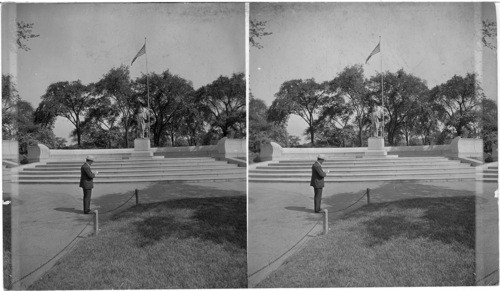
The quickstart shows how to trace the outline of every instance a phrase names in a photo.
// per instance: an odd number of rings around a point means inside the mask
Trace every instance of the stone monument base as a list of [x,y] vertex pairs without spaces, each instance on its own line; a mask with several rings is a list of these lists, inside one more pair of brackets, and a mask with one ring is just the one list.
[[131,159],[150,158],[154,157],[153,156],[153,152],[152,154],[150,144],[150,139],[148,138],[136,138],[134,141],[134,150],[131,155]]
[[368,140],[368,148],[366,152],[365,151],[365,156],[370,157],[382,157],[387,156],[387,151],[385,150],[383,137],[370,137]]

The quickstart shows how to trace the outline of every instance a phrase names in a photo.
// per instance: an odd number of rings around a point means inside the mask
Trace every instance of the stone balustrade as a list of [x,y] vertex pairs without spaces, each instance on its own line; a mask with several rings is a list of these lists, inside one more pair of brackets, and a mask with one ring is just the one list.
[[[232,139],[224,138],[219,141],[217,145],[199,146],[171,147],[150,148],[150,151],[156,156],[162,156],[170,158],[177,157],[201,157],[199,156],[212,157],[221,160],[229,158],[242,158],[246,157],[246,139]],[[43,144],[39,144],[28,148],[28,159],[30,163],[36,162],[64,160],[84,160],[87,155],[93,155],[96,160],[111,159],[129,159],[134,152],[134,148],[118,149],[74,149],[70,150],[62,149],[50,149]]]
[[[482,139],[464,139],[457,136],[449,145],[433,145],[384,147],[388,155],[395,155],[403,157],[426,157],[439,156],[453,158],[476,158],[481,159],[483,152],[483,143]],[[354,157],[360,157],[365,155],[368,147],[346,148],[284,148],[274,142],[270,142],[261,145],[260,157],[262,161],[295,160],[312,160],[316,159],[317,155],[322,154],[327,157],[337,157],[341,156]]]

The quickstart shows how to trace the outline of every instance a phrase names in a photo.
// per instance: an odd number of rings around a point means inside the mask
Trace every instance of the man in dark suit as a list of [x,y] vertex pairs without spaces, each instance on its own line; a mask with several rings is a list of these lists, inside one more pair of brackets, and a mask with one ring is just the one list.
[[310,185],[314,188],[314,210],[316,214],[322,211],[321,207],[322,191],[324,187],[324,178],[330,171],[325,172],[322,168],[322,164],[326,157],[321,154],[317,156],[317,161],[313,164],[312,169],[312,173]]
[[82,165],[81,170],[80,186],[83,190],[83,196],[84,194],[83,203],[84,214],[90,214],[91,212],[90,206],[91,196],[93,185],[93,179],[98,173],[98,171],[92,171],[90,167],[94,161],[94,159],[91,155],[86,157],[86,162]]

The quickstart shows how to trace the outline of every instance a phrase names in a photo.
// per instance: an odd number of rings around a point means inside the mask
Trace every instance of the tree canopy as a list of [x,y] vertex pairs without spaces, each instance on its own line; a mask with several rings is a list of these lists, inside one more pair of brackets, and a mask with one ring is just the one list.
[[[384,99],[383,106],[386,110],[384,130],[389,145],[394,146],[402,145],[439,144],[449,143],[455,136],[468,137],[480,137],[485,140],[485,151],[491,151],[497,144],[496,114],[492,108],[496,109],[494,102],[486,98],[474,73],[468,73],[464,76],[455,76],[443,83],[429,89],[426,81],[401,69],[395,72],[379,72],[369,79],[365,79],[362,65],[353,65],[345,68],[331,80],[320,84],[311,79],[294,79],[283,82],[267,112],[267,121],[285,127],[291,114],[300,116],[308,125],[303,135],[309,135],[312,146],[337,146],[341,147],[366,146],[370,131],[371,121],[369,117],[375,105],[382,105],[381,83],[383,75],[384,89]],[[272,129],[263,126],[262,118],[265,106],[256,99],[250,99],[250,140],[255,141],[261,140],[260,136],[269,136]],[[257,145],[251,144],[251,150],[257,149]]]

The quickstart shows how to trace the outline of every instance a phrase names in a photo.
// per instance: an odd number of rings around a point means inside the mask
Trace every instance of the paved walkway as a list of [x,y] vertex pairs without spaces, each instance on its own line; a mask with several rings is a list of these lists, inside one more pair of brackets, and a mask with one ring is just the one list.
[[[248,265],[249,287],[254,287],[276,269],[291,255],[303,247],[307,241],[321,234],[323,214],[317,214],[313,212],[313,192],[311,186],[283,183],[249,183],[248,202],[248,225],[249,229],[248,246]],[[461,195],[475,195],[479,198],[476,204],[476,257],[478,285],[486,285],[492,282],[498,282],[498,200],[493,196],[498,184],[494,183],[460,182],[413,182],[401,183],[379,182],[343,183],[328,183],[323,192],[322,208],[329,209],[329,224],[334,223],[336,217],[367,204],[366,196],[345,211],[339,211],[355,202],[366,193],[366,189],[370,188],[370,201],[374,203],[420,197],[447,197]]]
[[[66,253],[73,248],[80,239],[93,234],[93,215],[85,215],[82,210],[83,206],[82,191],[77,185],[17,185],[13,184],[9,194],[8,184],[4,189],[4,199],[12,199],[12,255],[13,289],[25,289],[48,270]],[[147,203],[163,201],[183,197],[199,197],[233,195],[237,193],[245,195],[246,184],[244,180],[235,182],[201,183],[165,183],[97,184],[92,194],[91,208],[103,213],[120,206],[131,197],[133,199],[113,212],[118,212],[135,205],[135,197],[132,197],[137,188],[139,191],[140,203]],[[106,221],[112,212],[107,215],[99,214],[100,222]],[[54,256],[56,257],[47,263]]]

